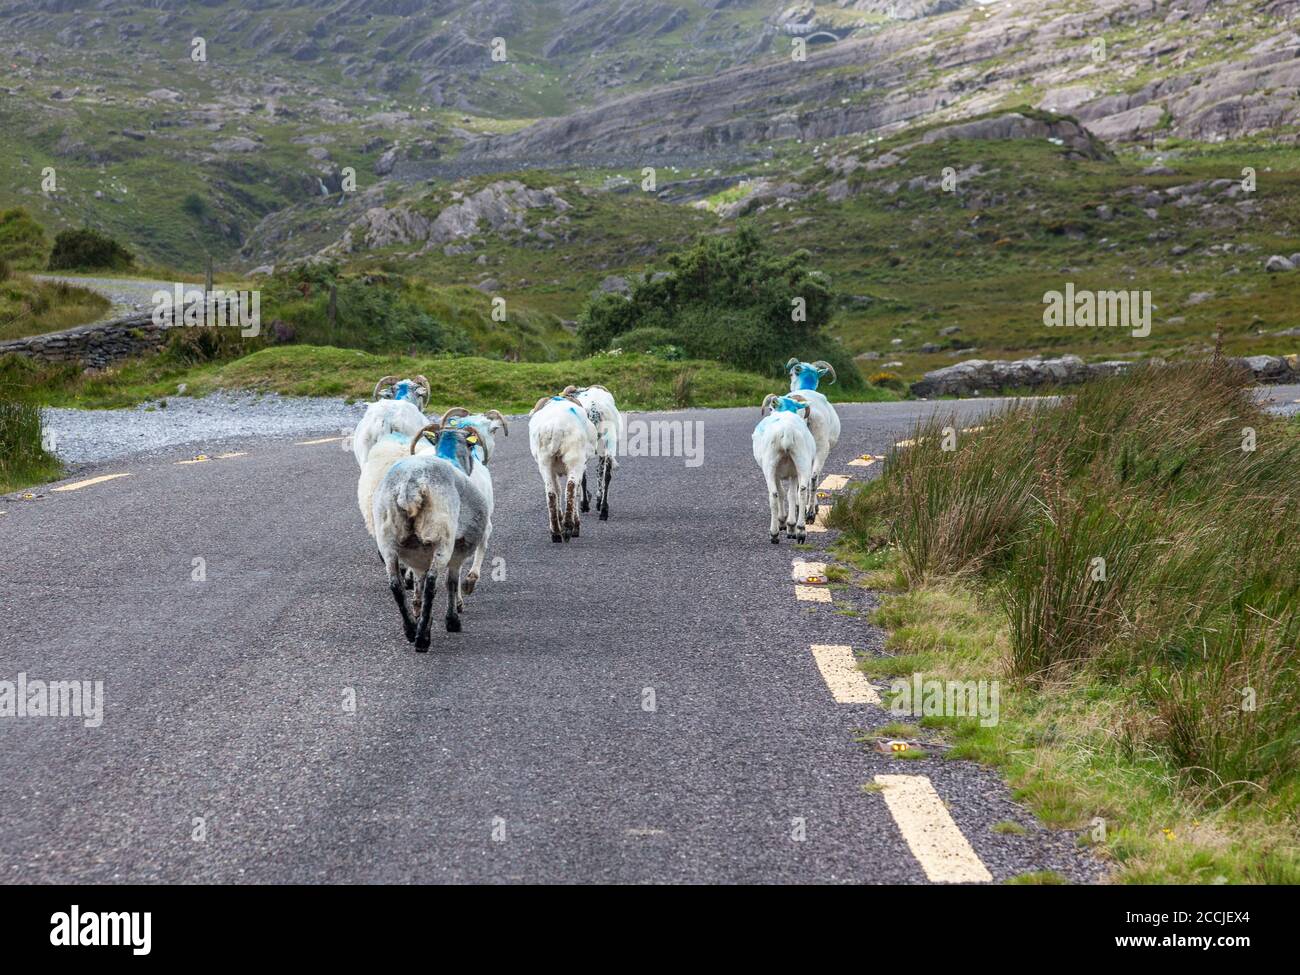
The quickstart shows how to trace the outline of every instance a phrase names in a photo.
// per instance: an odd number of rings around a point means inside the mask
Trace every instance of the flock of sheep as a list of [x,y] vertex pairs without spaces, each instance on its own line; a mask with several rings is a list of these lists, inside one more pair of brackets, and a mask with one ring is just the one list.
[[[509,436],[508,420],[497,410],[474,413],[455,406],[433,421],[423,414],[432,389],[426,377],[406,379],[386,375],[375,387],[374,399],[353,433],[353,450],[360,469],[356,498],[368,531],[375,540],[409,642],[422,652],[430,646],[431,608],[438,578],[445,573],[447,589],[446,630],[459,633],[464,598],[475,590],[492,531],[493,489],[489,466],[497,434]],[[595,505],[601,521],[609,516],[609,491],[624,422],[611,392],[594,384],[540,399],[529,415],[529,445],[545,487],[550,535],[554,542],[565,542],[580,535],[580,513],[590,510],[586,468],[596,460]],[[767,481],[770,509],[769,539],[777,544],[781,532],[803,542],[807,525],[814,520],[813,486],[841,432],[838,415],[817,386],[823,376],[836,377],[829,363],[788,361],[791,380],[789,395],[767,395],[753,437],[753,453]],[[468,559],[471,565],[462,579],[461,570]]]

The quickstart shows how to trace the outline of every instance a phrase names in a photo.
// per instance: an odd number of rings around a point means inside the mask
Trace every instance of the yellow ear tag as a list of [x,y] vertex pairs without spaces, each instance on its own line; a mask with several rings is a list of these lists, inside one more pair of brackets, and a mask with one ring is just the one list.
[[477,436],[471,435],[466,438],[468,444],[477,444],[478,440]]

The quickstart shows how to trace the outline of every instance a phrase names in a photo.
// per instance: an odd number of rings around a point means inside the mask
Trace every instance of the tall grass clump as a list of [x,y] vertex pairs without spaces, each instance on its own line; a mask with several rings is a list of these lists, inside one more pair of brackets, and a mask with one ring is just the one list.
[[60,471],[59,462],[43,448],[40,408],[32,404],[0,399],[0,493],[4,493],[57,477]]
[[938,576],[964,575],[977,581],[1004,615],[1009,639],[1007,672],[1032,684],[1077,680],[1122,688],[1132,708],[1138,748],[1155,749],[1174,765],[1183,783],[1224,798],[1279,788],[1300,792],[1300,676],[1296,648],[1300,623],[1300,431],[1257,407],[1245,374],[1222,362],[1148,368],[1081,387],[1059,401],[1010,408],[987,420],[981,432],[956,434],[955,449],[944,450],[943,434],[952,420],[931,420],[916,430],[913,446],[895,449],[877,482],[850,494],[836,506],[831,522],[871,544],[896,546],[903,574],[912,583]]

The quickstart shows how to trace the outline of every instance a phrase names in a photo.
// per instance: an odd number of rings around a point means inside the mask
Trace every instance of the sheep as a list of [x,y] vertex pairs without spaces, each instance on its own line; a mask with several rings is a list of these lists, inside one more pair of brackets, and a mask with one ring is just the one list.
[[418,375],[412,380],[398,380],[392,376],[386,376],[377,383],[374,395],[376,401],[369,405],[365,414],[353,431],[353,449],[359,468],[363,468],[367,454],[380,439],[391,433],[403,435],[408,439],[416,434],[428,421],[422,412],[429,397],[430,383],[424,376]]
[[[491,478],[487,465],[494,448],[494,434],[500,430],[508,436],[508,426],[500,411],[492,410],[479,414],[471,414],[462,407],[452,407],[445,412],[440,422],[443,427],[465,429],[476,461],[470,477],[483,496],[490,519],[494,511],[494,495]],[[408,438],[398,434],[389,434],[378,441],[370,450],[358,481],[357,501],[369,534],[374,538],[373,509],[374,493],[392,465],[410,453]],[[466,595],[472,594],[481,575],[481,568],[490,536],[490,526],[475,553],[473,562],[463,581],[463,590]],[[418,441],[415,452],[431,451],[435,448],[427,441]],[[412,587],[414,578],[407,578],[407,589]]]
[[[530,413],[529,428],[530,450],[536,462],[546,491],[552,542],[567,542],[580,534],[580,520],[576,495],[578,482],[596,448],[597,429],[587,415],[585,406],[571,391],[572,386],[558,396],[541,398]],[[564,498],[562,512],[559,505],[562,493]]]
[[812,478],[816,444],[807,422],[811,412],[811,404],[790,397],[770,393],[763,402],[761,419],[752,433],[753,454],[763,473],[767,483],[770,511],[769,535],[772,543],[777,545],[781,530],[798,542],[806,541],[805,515],[812,498]]
[[[454,407],[447,410],[440,421],[444,428],[463,429],[471,433],[467,440],[472,446],[476,462],[470,475],[473,482],[483,496],[490,517],[494,510],[494,493],[488,465],[495,448],[495,434],[500,432],[508,436],[508,425],[503,415],[497,409],[474,414],[462,407]],[[481,575],[481,568],[490,536],[490,524],[464,580],[464,592],[471,595]]]
[[[484,499],[470,477],[475,464],[470,430],[444,428],[436,421],[425,426],[410,443],[410,454],[392,465],[375,492],[372,515],[377,546],[387,572],[390,590],[399,607],[405,636],[418,652],[428,651],[431,607],[439,574],[446,570],[448,599],[445,623],[448,632],[461,632],[460,611],[463,605],[460,575],[462,565],[490,531],[490,516]],[[407,605],[404,574],[407,570],[420,578],[414,613]],[[433,444],[433,449],[416,453],[424,438]]]
[[[840,421],[837,413],[825,395],[816,389],[821,378],[829,372],[831,384],[836,380],[835,370],[829,363],[820,360],[813,363],[802,362],[796,358],[792,358],[785,364],[791,378],[791,397],[808,403],[811,407],[808,425],[816,443],[817,449],[812,475],[814,483],[820,481],[829,452],[837,443],[840,433]],[[806,513],[806,522],[812,523],[816,515],[815,504]]]
[[[603,385],[592,385],[581,389],[570,387],[564,392],[573,392],[584,407],[597,432],[595,451],[597,462],[596,487],[596,504],[600,520],[608,520],[609,514],[608,494],[613,471],[618,465],[616,455],[622,430],[622,417],[610,392]],[[586,472],[584,468],[581,482],[582,498],[580,510],[587,513],[590,509]]]

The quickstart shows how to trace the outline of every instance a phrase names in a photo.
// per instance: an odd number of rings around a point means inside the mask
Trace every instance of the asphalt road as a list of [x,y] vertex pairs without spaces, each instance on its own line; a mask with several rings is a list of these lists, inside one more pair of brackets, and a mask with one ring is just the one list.
[[[927,882],[927,877],[880,793],[863,789],[878,773],[926,775],[992,880],[1050,868],[1078,881],[1098,879],[1102,869],[1065,833],[1047,830],[1013,802],[997,775],[969,763],[934,759],[904,763],[868,750],[854,738],[890,720],[877,705],[836,703],[809,650],[812,644],[848,644],[861,653],[879,652],[881,633],[840,606],[794,601],[791,559],[815,559],[834,534],[810,535],[811,552],[766,540],[766,498],[749,440],[757,409],[638,416],[703,425],[703,463],[688,467],[684,457],[627,457],[613,484],[611,521],[586,520],[580,540],[553,545],[522,419],[493,459],[497,505],[491,552],[506,578],[486,578],[469,602],[462,634],[435,631],[432,652],[418,655],[407,644],[354,500],[356,465],[343,444],[257,440],[223,447],[243,455],[187,464],[191,450],[123,458],[74,475],[130,474],[75,490],[0,501],[0,679],[104,681],[104,722],[91,728],[76,718],[0,717],[0,882],[581,882]],[[846,466],[860,452],[881,454],[932,409],[973,421],[991,402],[840,405],[845,430],[826,470],[862,478],[879,469]],[[1276,387],[1264,393],[1288,409],[1300,389]],[[1022,836],[991,827],[1008,819],[1026,828]],[[854,594],[853,609],[870,609],[870,594]]]
[[[355,460],[339,443],[250,443],[245,455],[181,465],[190,454],[122,460],[76,476],[130,472],[128,477],[0,504],[0,680],[104,680],[104,722],[93,729],[74,717],[0,719],[0,880],[7,882],[342,882],[346,881],[925,882],[926,877],[880,795],[862,787],[903,764],[855,743],[855,734],[890,720],[876,705],[835,703],[808,647],[839,643],[872,653],[882,638],[864,619],[793,599],[792,559],[817,555],[767,541],[764,487],[749,444],[757,409],[639,416],[703,424],[703,464],[688,468],[684,458],[627,457],[612,486],[610,522],[587,518],[581,538],[564,546],[548,540],[541,487],[520,419],[493,459],[497,504],[491,558],[503,559],[504,580],[486,579],[469,601],[462,634],[435,631],[431,653],[417,655],[407,643],[355,503]],[[1045,830],[1012,801],[996,775],[966,762],[909,761],[904,772],[929,776],[955,822],[996,881],[1028,870],[1055,869],[1081,881],[1099,872],[1068,834]],[[843,406],[844,434],[826,469],[862,477],[874,470],[844,466],[860,452],[882,453],[921,412],[936,408],[974,417],[984,403]],[[991,831],[1003,819],[1023,824],[1024,836]],[[206,581],[194,581],[194,559],[204,559]]]

